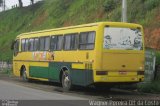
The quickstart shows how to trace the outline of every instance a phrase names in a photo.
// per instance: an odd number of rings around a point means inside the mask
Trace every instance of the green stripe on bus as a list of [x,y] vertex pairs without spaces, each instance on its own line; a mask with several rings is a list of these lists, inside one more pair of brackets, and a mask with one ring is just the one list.
[[71,76],[72,84],[77,85],[85,86],[89,85],[93,83],[93,71],[91,70],[85,70],[75,69],[71,69],[71,64],[73,63],[55,62],[50,62],[49,65],[49,67],[43,67],[35,66],[31,66],[30,69],[29,73],[31,77],[40,78],[45,78],[51,80],[49,81],[60,82],[60,76],[61,68],[64,67],[68,68],[69,72],[70,70]]
[[73,83],[75,85],[85,86],[89,85],[93,83],[93,71],[91,70],[81,70],[77,69],[76,71],[75,69],[71,71],[72,84]]
[[30,66],[30,70],[29,73],[30,77],[43,78],[48,78],[48,68],[46,67]]

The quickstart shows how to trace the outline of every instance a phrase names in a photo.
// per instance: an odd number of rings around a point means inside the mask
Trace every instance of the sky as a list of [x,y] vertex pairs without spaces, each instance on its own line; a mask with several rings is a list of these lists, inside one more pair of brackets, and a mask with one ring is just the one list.
[[[15,4],[19,5],[18,0],[5,0],[6,4],[6,8],[9,9],[14,5],[17,5]],[[27,6],[31,4],[30,0],[22,0],[23,2],[23,6]],[[39,1],[41,0],[35,0],[35,2]]]

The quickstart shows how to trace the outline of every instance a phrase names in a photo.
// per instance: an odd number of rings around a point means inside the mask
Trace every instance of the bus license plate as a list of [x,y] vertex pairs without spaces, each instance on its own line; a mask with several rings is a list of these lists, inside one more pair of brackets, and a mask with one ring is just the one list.
[[122,75],[126,75],[128,73],[125,71],[119,71],[119,74]]

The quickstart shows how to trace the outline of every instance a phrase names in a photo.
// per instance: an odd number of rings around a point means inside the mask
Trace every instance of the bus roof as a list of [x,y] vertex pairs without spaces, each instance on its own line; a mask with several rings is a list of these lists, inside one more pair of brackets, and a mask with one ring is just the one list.
[[72,26],[59,28],[49,29],[37,31],[25,33],[23,33],[17,36],[18,37],[25,35],[28,35],[38,33],[46,32],[55,31],[62,30],[71,29],[84,27],[88,27],[97,26],[103,24],[109,24],[113,25],[120,24],[118,25],[122,24],[131,25],[141,27],[141,25],[132,23],[117,22],[96,22],[98,23],[93,23],[78,25]]

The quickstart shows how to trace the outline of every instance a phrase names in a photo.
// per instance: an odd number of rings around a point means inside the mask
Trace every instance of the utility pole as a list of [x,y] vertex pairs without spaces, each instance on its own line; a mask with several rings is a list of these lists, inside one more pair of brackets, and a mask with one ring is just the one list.
[[4,5],[3,3],[4,10],[5,12],[6,7],[5,0],[3,1]]
[[122,22],[127,22],[127,0],[122,0]]

